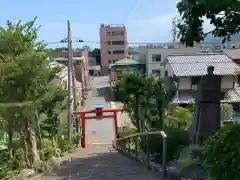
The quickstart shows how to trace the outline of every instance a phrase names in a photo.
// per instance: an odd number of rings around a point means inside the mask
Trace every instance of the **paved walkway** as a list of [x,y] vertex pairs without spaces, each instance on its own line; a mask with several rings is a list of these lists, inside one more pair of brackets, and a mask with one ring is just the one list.
[[52,173],[41,178],[43,180],[160,180],[160,175],[153,172],[147,170],[147,168],[132,159],[125,156],[106,145],[97,145],[84,149],[80,149],[76,151],[73,155],[73,159],[67,164],[57,169]]

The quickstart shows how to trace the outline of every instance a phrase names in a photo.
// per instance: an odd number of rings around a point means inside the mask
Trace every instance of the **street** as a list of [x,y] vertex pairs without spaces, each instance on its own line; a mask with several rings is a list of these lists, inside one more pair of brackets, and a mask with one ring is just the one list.
[[[86,145],[91,144],[111,144],[114,137],[115,132],[114,131],[114,126],[113,119],[107,118],[109,119],[90,119],[86,120]],[[101,76],[99,77],[94,77],[91,81],[91,89],[89,92],[86,104],[86,108],[89,109],[93,109],[94,104],[100,104],[104,106],[104,108],[110,108],[110,104],[109,85],[109,76]]]

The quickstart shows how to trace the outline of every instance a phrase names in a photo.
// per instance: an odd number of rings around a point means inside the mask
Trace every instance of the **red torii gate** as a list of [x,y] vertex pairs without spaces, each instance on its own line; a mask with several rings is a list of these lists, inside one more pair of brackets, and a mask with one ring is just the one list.
[[[112,118],[114,119],[115,137],[117,138],[119,137],[118,128],[118,119],[117,114],[118,112],[124,110],[121,108],[97,108],[93,110],[85,110],[74,112],[73,111],[73,115],[80,115],[81,120],[82,124],[82,129],[81,127],[82,133],[81,144],[82,148],[85,148],[86,146],[86,120],[89,119],[99,119],[108,118]],[[97,115],[93,116],[86,116],[86,114],[91,114],[94,113]],[[108,113],[110,112],[114,113],[110,115],[103,115],[103,113]]]

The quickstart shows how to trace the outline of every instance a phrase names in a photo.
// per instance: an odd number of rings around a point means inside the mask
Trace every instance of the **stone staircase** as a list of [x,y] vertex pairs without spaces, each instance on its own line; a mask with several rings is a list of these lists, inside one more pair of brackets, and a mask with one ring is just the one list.
[[52,172],[48,174],[41,177],[42,180],[124,180],[122,179],[129,180],[160,180],[160,175],[155,172],[147,170],[147,168],[143,165],[117,151],[108,145],[93,145],[85,149],[78,149],[74,152],[72,156],[72,160],[68,162],[56,169]]

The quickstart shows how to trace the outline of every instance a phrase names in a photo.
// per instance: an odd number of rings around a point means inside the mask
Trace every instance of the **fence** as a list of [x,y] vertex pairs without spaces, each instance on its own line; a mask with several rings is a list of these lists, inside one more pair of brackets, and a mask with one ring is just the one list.
[[[160,170],[165,178],[167,175],[167,171],[166,167],[167,163],[167,136],[165,132],[163,131],[153,131],[151,132],[137,133],[122,138],[116,139],[113,143],[113,147],[118,150],[124,153],[125,154],[129,155],[138,161],[142,163],[147,166],[148,169],[152,169],[159,170],[158,168],[160,168]],[[162,137],[162,159],[161,166],[159,167],[155,167],[157,166],[156,164],[152,162],[152,154],[150,154],[149,149],[149,144],[148,137],[152,135],[158,135]],[[140,145],[141,141],[145,141],[146,143],[146,149],[144,153],[141,149]]]

